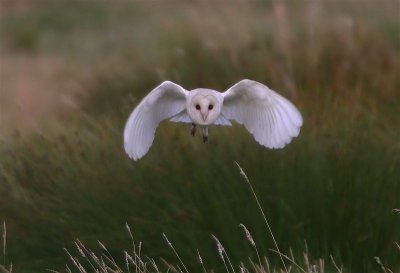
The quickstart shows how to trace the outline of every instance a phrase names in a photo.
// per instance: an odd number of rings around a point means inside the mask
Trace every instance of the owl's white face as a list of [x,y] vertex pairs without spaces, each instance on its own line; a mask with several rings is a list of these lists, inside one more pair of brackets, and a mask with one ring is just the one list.
[[196,124],[203,125],[208,125],[213,123],[217,119],[220,114],[222,105],[220,96],[222,97],[218,92],[204,89],[202,90],[197,89],[190,92],[194,92],[192,97],[191,95],[187,102],[187,111],[190,117]]

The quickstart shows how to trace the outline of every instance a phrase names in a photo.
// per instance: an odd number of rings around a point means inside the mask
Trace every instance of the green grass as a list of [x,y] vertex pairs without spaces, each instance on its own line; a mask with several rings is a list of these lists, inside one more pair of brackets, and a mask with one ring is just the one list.
[[[273,266],[281,267],[279,257],[270,251],[274,246],[251,192],[238,171],[234,161],[241,165],[251,180],[282,252],[288,254],[292,248],[296,260],[302,260],[306,240],[307,253],[314,264],[321,256],[335,273],[329,255],[348,272],[381,272],[375,256],[395,272],[400,269],[400,254],[394,242],[400,242],[400,218],[391,210],[400,207],[399,175],[400,163],[399,127],[400,77],[398,4],[387,1],[379,3],[367,0],[361,6],[355,1],[326,1],[317,9],[288,0],[282,4],[246,4],[238,2],[231,5],[202,3],[146,4],[134,5],[120,2],[116,9],[93,4],[93,15],[99,23],[84,19],[47,26],[45,14],[75,14],[79,9],[64,3],[34,8],[28,17],[37,28],[35,54],[45,54],[49,50],[79,64],[82,56],[96,65],[78,93],[79,109],[72,111],[64,118],[54,119],[35,133],[2,137],[0,145],[0,214],[7,224],[7,252],[5,264],[13,263],[15,272],[38,272],[48,268],[60,270],[70,261],[63,248],[73,249],[77,237],[89,248],[97,249],[97,240],[102,241],[113,256],[123,262],[123,250],[131,247],[124,223],[130,224],[136,242],[143,242],[143,252],[156,259],[163,257],[177,265],[177,259],[162,237],[164,232],[193,273],[201,270],[197,255],[199,250],[208,269],[224,270],[211,235],[218,236],[234,264],[257,257],[238,226],[241,222],[251,231],[261,255],[267,256]],[[122,134],[124,123],[132,109],[147,92],[167,78],[190,89],[201,86],[225,90],[243,77],[261,81],[294,101],[304,116],[304,125],[299,137],[283,150],[267,150],[257,144],[241,126],[210,128],[210,142],[205,145],[200,138],[192,138],[184,124],[161,124],[150,152],[139,162],[130,161],[123,151]],[[20,25],[26,25],[18,14],[2,17],[2,35],[7,32],[7,51],[30,51],[31,46],[19,38]],[[80,30],[88,36],[90,46],[80,45]],[[103,37],[105,31],[113,34],[111,42]],[[139,9],[148,13],[146,17],[134,13]],[[57,39],[46,39],[51,31]],[[84,14],[92,14],[91,5]]]
[[[60,49],[70,45],[62,44],[71,39],[65,39],[65,36],[69,37],[73,36],[76,32],[87,33],[104,26],[106,19],[106,8],[99,0],[99,4],[94,5],[84,1],[77,1],[73,4],[64,1],[48,2],[44,5],[38,5],[36,8],[8,15],[1,20],[1,25],[2,35],[6,37],[6,41],[2,40],[4,45],[14,50],[33,52],[40,50]],[[52,43],[52,46],[47,46]]]

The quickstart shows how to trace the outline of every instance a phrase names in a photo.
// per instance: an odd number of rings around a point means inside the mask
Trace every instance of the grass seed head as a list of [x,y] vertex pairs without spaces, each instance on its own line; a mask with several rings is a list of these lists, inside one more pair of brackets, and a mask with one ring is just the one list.
[[248,241],[249,241],[252,246],[255,246],[256,245],[254,240],[247,228],[242,224],[238,225],[241,227],[242,227],[245,232],[246,237]]
[[223,254],[225,250],[224,249],[224,248],[216,236],[212,235],[212,238],[216,241],[217,245],[217,247],[218,253],[221,259],[221,260],[225,261],[224,255]]

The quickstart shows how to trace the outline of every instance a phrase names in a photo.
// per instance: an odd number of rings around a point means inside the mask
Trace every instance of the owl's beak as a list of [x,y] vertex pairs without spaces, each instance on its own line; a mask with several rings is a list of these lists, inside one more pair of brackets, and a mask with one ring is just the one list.
[[206,121],[208,114],[202,114],[203,121]]

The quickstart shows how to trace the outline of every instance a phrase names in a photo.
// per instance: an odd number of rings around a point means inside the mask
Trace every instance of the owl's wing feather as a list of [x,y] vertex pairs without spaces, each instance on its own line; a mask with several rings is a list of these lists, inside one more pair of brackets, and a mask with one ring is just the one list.
[[188,92],[185,89],[178,85],[169,81],[165,81],[149,93],[132,112],[125,126],[124,133],[124,147],[126,152],[132,159],[137,160],[147,153],[154,139],[156,129],[162,120],[170,118],[184,110],[186,105],[186,96]]
[[186,109],[185,109],[179,113],[178,114],[173,116],[170,120],[170,121],[174,122],[189,123],[193,123],[193,122],[187,113]]
[[298,135],[303,122],[302,116],[295,106],[288,100],[266,86],[255,81],[249,80],[242,80],[223,93],[224,99],[222,110],[222,114],[229,119],[244,125],[247,130],[252,134],[257,142],[269,148],[282,148]]
[[231,122],[225,117],[223,115],[219,115],[219,117],[215,120],[213,124],[215,125],[228,126],[232,126]]

